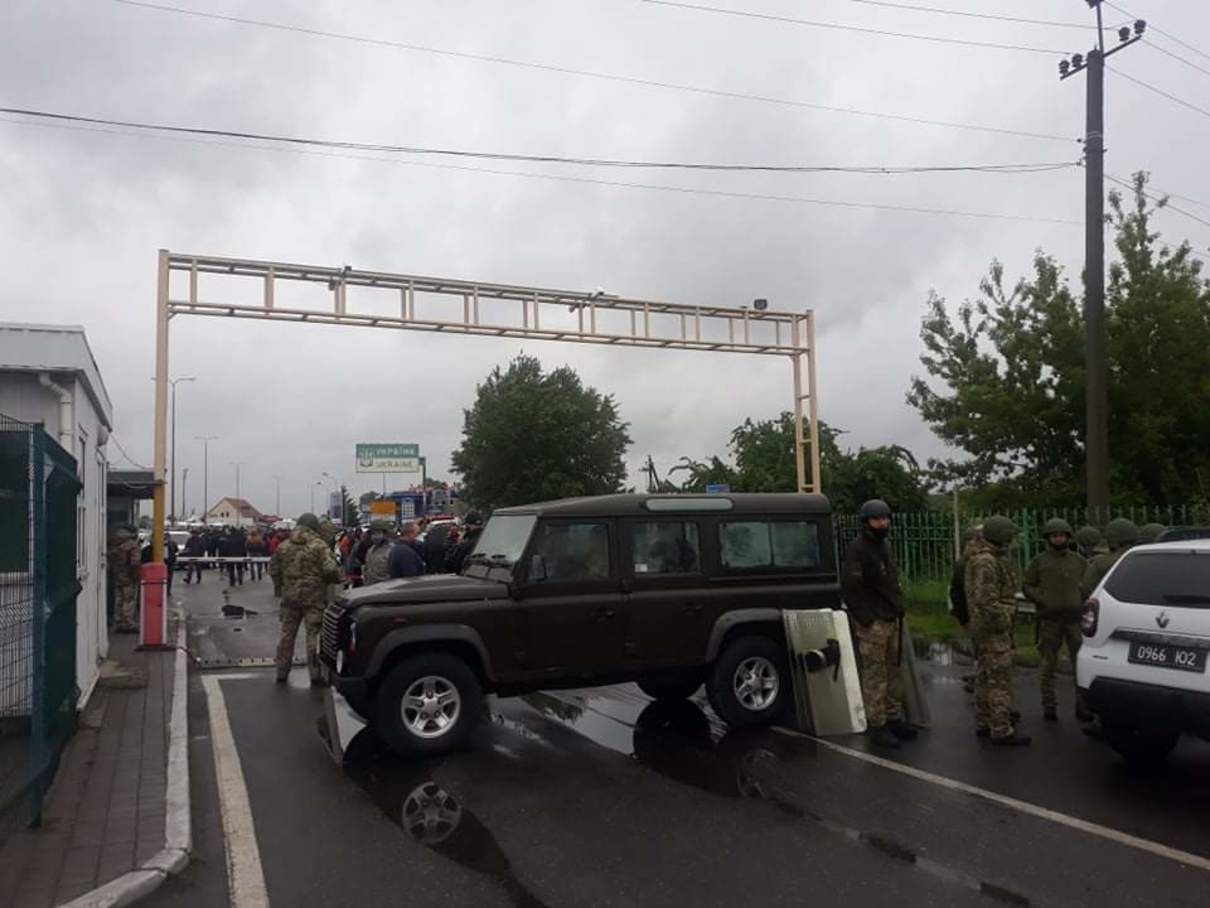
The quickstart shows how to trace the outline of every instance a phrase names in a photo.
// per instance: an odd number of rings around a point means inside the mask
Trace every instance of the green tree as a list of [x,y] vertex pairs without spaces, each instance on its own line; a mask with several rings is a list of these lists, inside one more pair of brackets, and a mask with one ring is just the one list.
[[627,476],[623,456],[629,444],[628,424],[621,421],[614,398],[584,386],[575,371],[565,366],[545,374],[537,358],[521,355],[504,370],[497,366],[478,387],[474,406],[464,412],[463,441],[452,455],[452,471],[463,476],[463,496],[476,506],[485,509],[563,497],[604,494],[618,491]]
[[[942,298],[931,294],[920,333],[926,351],[920,357],[929,378],[913,377],[907,396],[938,437],[963,451],[965,458],[929,464],[940,478],[973,486],[999,485],[991,497],[1004,504],[1077,504],[1084,498],[1085,379],[1083,302],[1071,292],[1061,266],[1040,251],[1034,259],[1032,275],[1006,290],[1002,265],[996,262],[980,285],[980,297],[959,306],[953,316]],[[1175,503],[1203,494],[1202,477],[1210,478],[1210,408],[1205,405],[1210,387],[1210,293],[1187,243],[1170,250],[1148,226],[1154,210],[1145,193],[1146,175],[1135,176],[1131,206],[1117,193],[1110,193],[1110,214],[1119,260],[1112,265],[1106,303],[1110,386],[1110,436],[1114,497],[1119,502]]]

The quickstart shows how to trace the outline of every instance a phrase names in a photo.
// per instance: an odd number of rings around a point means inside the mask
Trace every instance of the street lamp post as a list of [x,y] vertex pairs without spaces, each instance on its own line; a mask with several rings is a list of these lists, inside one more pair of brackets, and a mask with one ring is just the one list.
[[208,524],[208,513],[209,509],[208,498],[208,441],[217,439],[219,436],[208,435],[203,436],[195,436],[195,439],[203,441],[204,447],[203,497],[204,495],[203,510],[203,524]]
[[[333,494],[337,493],[341,486],[338,480],[334,476],[323,470],[322,475],[328,479],[333,484]],[[331,499],[329,502],[328,515],[330,519],[332,518],[331,509]],[[339,505],[342,512],[343,510],[343,496],[342,495]],[[339,518],[341,523],[343,524],[343,512]]]
[[282,515],[280,501],[280,475],[274,475],[275,485],[275,514],[280,518]]
[[[175,435],[176,385],[181,382],[192,382],[196,380],[196,376],[187,376],[174,379],[169,379],[168,383],[171,387],[170,456],[170,488],[169,521],[179,518],[175,505]],[[156,381],[153,376],[151,381]]]
[[237,515],[236,513],[237,521],[236,526],[242,528],[243,524],[243,509],[240,488],[240,469],[244,462],[230,462],[235,468],[236,503]]
[[190,467],[184,467],[182,473],[182,506],[181,510],[188,516],[187,499],[187,481],[190,470]]

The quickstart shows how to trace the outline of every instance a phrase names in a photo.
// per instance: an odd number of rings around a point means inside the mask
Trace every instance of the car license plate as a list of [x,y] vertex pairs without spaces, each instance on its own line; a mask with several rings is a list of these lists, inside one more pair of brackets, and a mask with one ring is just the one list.
[[1197,672],[1205,672],[1207,661],[1207,650],[1198,649],[1161,644],[1139,643],[1131,643],[1127,660],[1132,663]]

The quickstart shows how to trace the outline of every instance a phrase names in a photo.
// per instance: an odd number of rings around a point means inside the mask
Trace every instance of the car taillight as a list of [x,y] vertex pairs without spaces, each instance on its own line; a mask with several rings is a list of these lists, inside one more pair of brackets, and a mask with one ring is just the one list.
[[1084,605],[1081,618],[1081,631],[1085,637],[1091,637],[1096,634],[1099,620],[1099,601],[1095,598],[1089,598]]

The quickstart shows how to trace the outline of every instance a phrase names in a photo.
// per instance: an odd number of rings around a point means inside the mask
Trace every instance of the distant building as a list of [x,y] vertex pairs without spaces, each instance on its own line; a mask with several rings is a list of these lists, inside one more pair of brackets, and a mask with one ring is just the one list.
[[208,510],[205,516],[206,523],[230,526],[241,526],[245,527],[266,522],[267,518],[245,499],[237,499],[233,497],[225,497]]
[[0,323],[0,413],[21,421],[42,424],[49,435],[76,460],[80,489],[77,497],[76,576],[81,586],[76,602],[76,680],[82,706],[98,679],[98,665],[108,652],[107,612],[107,445],[113,423],[112,405],[82,327]]

